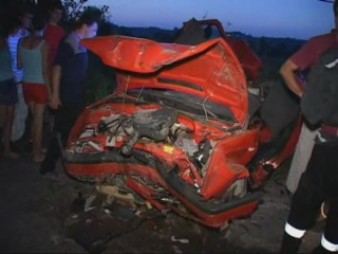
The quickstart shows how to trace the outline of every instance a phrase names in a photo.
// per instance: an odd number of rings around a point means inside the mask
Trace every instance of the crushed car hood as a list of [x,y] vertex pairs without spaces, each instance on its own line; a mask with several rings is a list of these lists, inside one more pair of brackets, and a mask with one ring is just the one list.
[[82,40],[82,44],[91,51],[99,56],[105,64],[115,68],[117,72],[117,78],[118,84],[117,91],[124,92],[137,89],[156,89],[171,90],[193,95],[202,98],[204,102],[210,101],[224,105],[230,109],[238,122],[243,126],[246,124],[248,116],[248,95],[245,75],[239,61],[231,49],[225,41],[221,39],[216,39],[205,42],[195,46],[190,46],[177,44],[161,43],[146,39],[118,36],[108,36]]

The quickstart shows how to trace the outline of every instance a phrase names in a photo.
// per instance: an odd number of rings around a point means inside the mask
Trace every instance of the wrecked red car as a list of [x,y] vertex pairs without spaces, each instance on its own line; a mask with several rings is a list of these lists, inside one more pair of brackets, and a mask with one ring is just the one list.
[[[72,176],[80,180],[117,186],[120,194],[132,194],[135,205],[143,205],[145,201],[162,211],[172,211],[188,219],[213,228],[220,228],[232,219],[249,215],[254,211],[261,199],[261,193],[255,189],[263,184],[269,174],[281,164],[293,151],[299,131],[299,119],[297,114],[286,113],[288,119],[281,124],[269,124],[269,119],[262,118],[262,97],[248,92],[247,82],[242,66],[228,43],[221,39],[213,39],[194,46],[156,42],[151,40],[119,36],[110,36],[84,40],[83,45],[99,56],[105,64],[115,68],[117,77],[118,86],[115,93],[86,108],[77,121],[69,137],[64,157],[66,170]],[[277,123],[283,117],[277,115]],[[267,105],[268,113],[271,107]]]

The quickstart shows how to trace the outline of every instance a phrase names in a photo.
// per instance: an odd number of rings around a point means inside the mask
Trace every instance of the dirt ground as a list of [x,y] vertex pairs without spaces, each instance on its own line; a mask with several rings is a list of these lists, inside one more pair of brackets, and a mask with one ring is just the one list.
[[[0,157],[0,200],[1,204],[0,215],[1,232],[0,237],[0,252],[29,253],[125,253],[276,253],[279,249],[285,220],[288,214],[290,198],[283,186],[288,168],[288,164],[273,175],[264,188],[264,195],[263,200],[256,211],[248,218],[238,219],[231,222],[228,230],[221,232],[202,227],[171,214],[164,217],[154,210],[149,210],[146,218],[140,218],[136,216],[127,207],[118,207],[107,209],[103,209],[99,202],[101,197],[97,194],[92,204],[92,210],[84,212],[83,207],[83,202],[85,198],[95,194],[93,185],[79,182],[70,178],[64,171],[61,162],[58,166],[58,179],[52,179],[40,176],[38,172],[38,165],[32,162],[31,156],[27,149],[21,148],[21,158],[15,161]],[[302,246],[302,252],[308,253],[320,240],[320,230],[315,228],[307,233]],[[79,193],[83,195],[83,199],[79,199]]]

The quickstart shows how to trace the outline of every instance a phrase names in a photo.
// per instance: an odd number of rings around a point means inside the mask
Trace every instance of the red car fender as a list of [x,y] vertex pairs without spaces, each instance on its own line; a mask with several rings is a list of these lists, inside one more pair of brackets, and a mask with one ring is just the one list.
[[249,172],[245,167],[257,152],[259,135],[258,129],[254,129],[240,135],[236,135],[225,139],[217,144],[214,152],[210,160],[209,168],[204,180],[204,182],[201,191],[201,195],[206,199],[216,197],[224,193],[235,180],[249,177]]

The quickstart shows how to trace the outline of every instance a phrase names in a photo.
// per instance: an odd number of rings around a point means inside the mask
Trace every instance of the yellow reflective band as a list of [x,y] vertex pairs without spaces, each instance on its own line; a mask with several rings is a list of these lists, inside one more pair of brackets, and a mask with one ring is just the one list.
[[298,239],[303,237],[306,231],[307,230],[301,230],[294,227],[287,223],[286,222],[285,228],[285,232],[289,235],[293,237]]
[[163,148],[166,153],[173,154],[174,150],[174,147],[172,146],[165,145],[164,148]]
[[325,237],[323,233],[321,240],[321,244],[323,248],[331,252],[337,252],[338,250],[338,244],[336,244],[329,242]]

